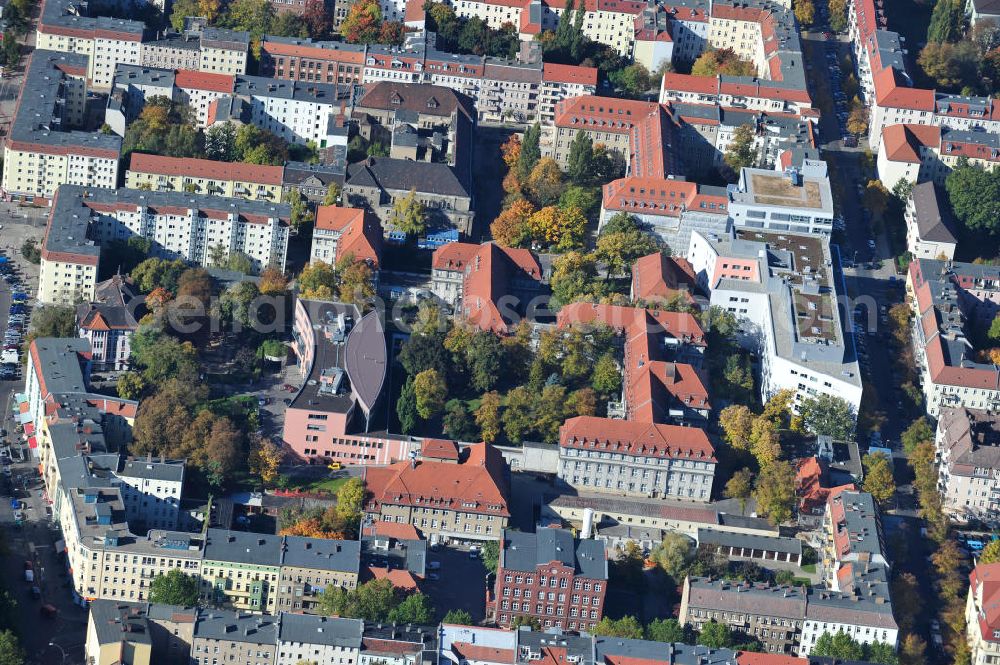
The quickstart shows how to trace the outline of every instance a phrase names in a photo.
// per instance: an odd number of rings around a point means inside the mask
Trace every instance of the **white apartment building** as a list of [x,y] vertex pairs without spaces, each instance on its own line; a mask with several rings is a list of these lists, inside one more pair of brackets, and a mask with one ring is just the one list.
[[913,334],[915,354],[928,415],[937,419],[943,407],[963,407],[994,410],[1000,408],[1000,369],[991,362],[983,362],[969,340],[966,330],[967,326],[989,326],[1000,308],[1000,269],[994,266],[929,259],[916,259],[909,264],[906,292],[914,310]]
[[141,59],[141,45],[145,28],[141,22],[103,17],[86,17],[67,13],[69,3],[63,0],[44,3],[36,32],[36,45],[38,49],[80,54],[88,59],[86,75],[95,90],[110,90],[116,66],[120,64],[140,65]]
[[783,172],[752,168],[742,168],[737,186],[729,191],[729,215],[735,227],[740,228],[808,234],[831,234],[833,229],[834,211],[832,194],[825,161],[806,159],[801,168],[789,168]]
[[939,202],[939,194],[933,182],[924,182],[913,187],[910,195],[907,200],[904,215],[907,232],[907,247],[914,258],[929,258],[953,260],[958,241],[950,229],[950,220],[946,218],[946,210]]
[[38,297],[41,302],[74,302],[80,296],[88,300],[93,298],[100,252],[99,243],[126,239],[134,234],[152,240],[155,256],[179,257],[200,265],[209,265],[212,249],[221,245],[230,253],[241,252],[252,259],[254,271],[271,265],[284,270],[288,242],[290,209],[287,204],[225,198],[180,192],[129,190],[86,190],[80,187],[64,186],[56,193],[43,245]]
[[279,621],[275,665],[296,665],[303,662],[313,662],[331,665],[355,665],[359,659],[364,629],[364,622],[360,620],[286,613],[282,613]]
[[3,176],[0,186],[5,197],[25,200],[50,199],[60,185],[71,184],[94,188],[112,188],[116,185],[121,139],[95,132],[77,131],[84,123],[87,94],[85,58],[75,54],[36,50],[29,60],[8,136],[4,142]]
[[183,488],[185,465],[183,461],[174,460],[154,459],[150,456],[145,459],[132,459],[125,461],[116,475],[121,482],[120,487],[126,511],[126,519],[131,523],[142,523],[148,528],[173,530],[182,527],[179,523],[181,494]]
[[693,231],[687,255],[702,288],[710,294],[711,303],[733,313],[738,319],[743,344],[759,353],[762,395],[765,399],[782,389],[794,389],[796,405],[804,398],[824,394],[844,399],[857,412],[861,402],[862,382],[852,339],[847,337],[839,312],[840,285],[836,283],[829,241],[822,236],[743,228],[724,235],[711,237],[697,231]]
[[939,463],[938,488],[942,496],[943,510],[954,518],[963,522],[975,519],[995,524],[1000,506],[1000,419],[995,412],[961,407],[945,407],[940,410],[935,437],[936,456]]
[[1000,596],[1000,563],[977,565],[969,576],[970,584],[965,616],[967,625],[966,635],[970,651],[972,665],[989,665],[1000,661],[1000,615],[998,611]]

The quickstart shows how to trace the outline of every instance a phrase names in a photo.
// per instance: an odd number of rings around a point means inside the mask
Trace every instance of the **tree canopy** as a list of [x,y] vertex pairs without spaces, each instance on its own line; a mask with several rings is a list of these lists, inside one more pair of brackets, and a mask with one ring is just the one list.
[[186,574],[177,568],[169,570],[166,574],[157,574],[150,583],[149,601],[153,603],[159,603],[184,607],[191,607],[196,605],[199,598],[199,578],[195,576]]

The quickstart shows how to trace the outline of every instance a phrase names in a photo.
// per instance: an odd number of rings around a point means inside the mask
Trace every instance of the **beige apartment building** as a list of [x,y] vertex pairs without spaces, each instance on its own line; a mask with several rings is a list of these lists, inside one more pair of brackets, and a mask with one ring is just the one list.
[[422,462],[401,462],[385,467],[365,467],[365,482],[370,498],[364,509],[376,520],[411,525],[425,538],[433,542],[453,540],[462,541],[500,540],[502,532],[509,520],[508,491],[504,477],[504,461],[496,449],[484,443],[469,446],[459,453],[453,442],[447,442],[444,450],[454,450],[454,454],[446,458],[430,456],[425,445]]
[[206,534],[204,560],[202,568],[202,596],[208,603],[240,611],[275,613],[281,557],[282,540],[280,536],[215,529],[209,529]]
[[298,613],[316,611],[321,593],[330,585],[348,589],[354,589],[358,585],[360,558],[360,545],[359,541],[325,540],[293,536],[286,536],[283,543],[280,574],[276,599],[276,611]]
[[0,185],[5,196],[22,200],[49,199],[61,184],[75,184],[89,187],[112,188],[116,185],[121,138],[75,129],[83,126],[87,93],[86,74],[87,60],[75,54],[36,50],[27,65],[25,81],[20,91],[9,133],[3,144],[3,176]]
[[283,166],[277,166],[222,162],[204,159],[179,158],[142,153],[132,153],[130,166],[126,173],[126,188],[156,191],[179,192],[277,202],[281,201]]

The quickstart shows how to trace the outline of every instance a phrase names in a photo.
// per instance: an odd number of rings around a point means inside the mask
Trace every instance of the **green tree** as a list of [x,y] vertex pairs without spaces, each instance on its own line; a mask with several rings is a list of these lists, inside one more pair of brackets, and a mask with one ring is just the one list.
[[643,627],[634,616],[625,616],[619,619],[613,619],[609,617],[604,617],[596,624],[595,624],[590,632],[596,636],[619,637],[633,639],[642,639],[644,635]]
[[22,255],[28,262],[36,265],[40,263],[41,257],[41,250],[38,248],[36,239],[32,238],[28,238],[23,242],[20,250]]
[[365,492],[364,482],[358,477],[352,477],[345,482],[337,491],[336,515],[342,520],[352,522],[356,522],[360,519]]
[[985,546],[980,554],[978,561],[978,565],[1000,562],[1000,540],[992,540]]
[[422,593],[417,592],[409,595],[390,612],[386,620],[399,624],[409,624],[426,625],[434,623],[435,613],[430,598]]
[[132,272],[131,277],[142,293],[149,293],[160,287],[171,293],[176,293],[180,276],[187,268],[186,264],[180,259],[168,260],[153,257],[142,261]]
[[831,657],[843,660],[851,660],[858,661],[864,659],[864,650],[861,644],[842,631],[838,631],[836,634],[824,633],[818,639],[810,655]]
[[742,168],[755,166],[757,162],[756,138],[754,128],[751,124],[742,124],[734,130],[732,139],[728,146],[724,155],[724,161],[734,172],[739,173]]
[[402,432],[407,433],[413,432],[418,424],[419,414],[416,405],[416,396],[413,378],[408,376],[396,404],[396,410]]
[[821,394],[816,397],[811,397],[802,401],[799,412],[805,426],[813,434],[830,436],[837,440],[846,440],[853,435],[856,419],[856,414],[853,407],[841,397]]
[[416,401],[416,410],[422,419],[430,419],[440,413],[446,403],[448,392],[447,385],[443,376],[434,369],[430,368],[416,375],[413,385]]
[[658,642],[671,643],[688,642],[688,636],[683,626],[679,623],[677,619],[672,617],[664,619],[655,619],[646,625],[645,632],[645,639]]
[[493,389],[499,379],[504,358],[503,348],[497,336],[490,332],[478,331],[472,337],[467,348],[466,357],[472,385],[478,391],[488,391]]
[[470,441],[478,435],[474,421],[464,401],[457,399],[453,399],[446,402],[445,411],[442,423],[443,430],[448,437],[459,441]]
[[695,556],[694,545],[690,538],[678,532],[669,532],[662,541],[650,554],[650,558],[675,580],[679,581],[684,577]]
[[864,645],[865,660],[873,664],[888,665],[897,665],[899,659],[893,645],[886,643],[877,641],[872,643]]
[[[390,615],[399,603],[390,580],[371,580],[349,591],[339,586],[330,584],[319,597],[319,611],[327,615],[334,615],[346,618],[354,618],[372,622],[391,622]],[[406,611],[420,611],[421,601],[417,600]]]
[[557,305],[561,306],[578,300],[589,299],[595,299],[601,292],[601,286],[596,283],[597,272],[596,267],[596,260],[593,254],[573,251],[557,257],[553,262],[553,271],[550,281],[553,297]]
[[237,126],[231,122],[222,122],[214,125],[205,131],[205,154],[207,159],[230,162],[237,160],[236,143]]
[[334,291],[337,287],[337,277],[333,266],[321,260],[316,260],[307,264],[300,274],[297,280],[303,299],[333,300]]
[[609,352],[602,355],[593,366],[592,381],[591,385],[596,392],[604,396],[615,396],[620,392],[622,383],[622,373],[613,355]]
[[868,453],[862,460],[865,471],[863,487],[865,491],[871,494],[878,503],[883,504],[893,497],[896,489],[893,474],[892,460],[883,453]]
[[533,408],[538,396],[526,386],[518,386],[510,391],[504,398],[504,408],[502,418],[505,436],[511,442],[516,444],[522,442],[528,433],[532,431],[535,423]]
[[909,456],[921,443],[933,442],[935,437],[933,429],[925,417],[921,416],[911,424],[901,435],[901,442],[904,450]]
[[588,133],[579,129],[571,143],[567,164],[567,175],[574,184],[586,184],[591,181],[594,155],[593,150],[593,142]]
[[249,32],[251,41],[259,42],[265,33],[269,32],[277,12],[267,0],[232,0],[227,6],[226,11],[220,22],[223,27]]
[[761,470],[757,477],[753,494],[759,514],[767,516],[771,523],[777,525],[791,519],[796,499],[796,477],[795,470],[789,462],[783,460],[779,460],[770,464]]
[[28,341],[38,338],[48,337],[55,338],[71,338],[77,336],[75,311],[72,306],[64,305],[43,305],[36,309],[32,315],[31,324],[27,337]]
[[733,647],[735,643],[731,630],[727,625],[717,622],[713,620],[703,625],[697,639],[698,644],[706,647],[720,649]]
[[962,37],[964,18],[963,6],[954,0],[937,0],[931,16],[927,31],[927,42],[954,42]]
[[540,144],[540,137],[541,131],[540,124],[536,122],[525,131],[517,164],[516,172],[520,181],[525,182],[541,157]]
[[427,212],[422,202],[417,198],[415,189],[411,189],[407,195],[399,198],[394,202],[392,211],[389,217],[389,223],[398,230],[409,235],[416,236],[425,232],[427,225]]
[[459,609],[452,609],[447,612],[442,620],[442,624],[463,625],[474,625],[473,619],[467,611]]
[[479,408],[475,411],[475,420],[480,429],[482,440],[488,443],[495,441],[499,434],[501,429],[501,399],[499,395],[495,390],[482,395]]
[[828,6],[829,16],[829,22],[831,29],[835,32],[844,32],[847,28],[848,24],[847,13],[847,0],[829,0]]
[[632,63],[623,68],[612,71],[608,76],[610,83],[620,89],[625,95],[638,98],[647,93],[654,84],[652,77],[648,69],[640,63]]
[[480,550],[480,556],[484,566],[489,572],[495,574],[498,568],[499,556],[499,541],[491,540],[483,543]]
[[200,16],[201,14],[198,0],[176,0],[171,4],[172,10],[170,17],[170,21],[171,25],[177,33],[183,32],[185,19],[190,16]]
[[624,216],[629,221],[620,225],[626,227],[619,230],[607,231],[610,224],[605,226],[597,240],[596,251],[597,259],[605,264],[608,277],[622,273],[629,269],[638,258],[654,253],[658,250],[658,244],[652,237],[639,228],[633,217],[625,213],[618,213],[614,217]]
[[746,504],[747,500],[752,496],[754,473],[748,468],[743,468],[734,473],[725,486],[724,494],[726,498],[739,500],[741,509],[741,514],[745,514]]
[[149,602],[188,607],[196,606],[199,597],[199,581],[197,577],[185,574],[180,569],[172,569],[165,574],[157,574],[150,583]]
[[890,194],[880,180],[870,180],[866,186],[863,198],[863,204],[871,213],[875,219],[882,219],[888,206],[890,198]]
[[176,378],[186,381],[196,380],[199,370],[197,352],[191,342],[182,342],[157,330],[140,328],[133,336],[131,344],[131,357],[133,365],[141,369],[143,379],[147,384],[158,385],[172,378]]
[[328,186],[324,196],[323,205],[338,205],[342,194],[342,187],[336,182],[331,182]]
[[146,385],[140,373],[131,371],[123,373],[119,377],[116,386],[117,393],[122,399],[138,400],[142,394]]
[[0,631],[0,665],[24,665],[25,661],[26,655],[20,644],[17,636],[13,631],[9,630]]
[[967,161],[960,160],[959,165],[948,174],[945,183],[951,206],[956,218],[970,230],[996,234],[1000,228],[1000,174],[988,172],[976,166],[969,165]]

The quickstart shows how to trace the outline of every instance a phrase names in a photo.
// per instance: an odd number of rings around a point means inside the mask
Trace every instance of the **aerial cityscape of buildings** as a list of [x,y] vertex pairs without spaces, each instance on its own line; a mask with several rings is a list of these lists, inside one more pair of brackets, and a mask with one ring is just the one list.
[[[919,6],[906,0],[289,0],[123,3],[47,0],[3,7],[2,77],[15,79],[13,99],[0,98],[2,136],[0,298],[8,307],[0,380],[8,402],[0,427],[0,485],[10,500],[9,570],[0,588],[19,609],[0,613],[0,647],[19,663],[60,661],[98,665],[900,665],[1000,663],[1000,275],[996,245],[1000,112],[990,68],[1000,54],[1000,10],[986,0]],[[955,86],[932,61],[976,50],[979,85]],[[927,24],[927,44],[914,44],[908,13]]]

